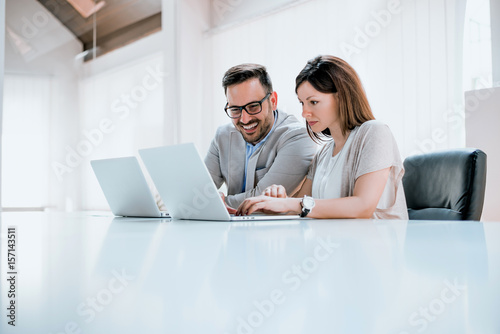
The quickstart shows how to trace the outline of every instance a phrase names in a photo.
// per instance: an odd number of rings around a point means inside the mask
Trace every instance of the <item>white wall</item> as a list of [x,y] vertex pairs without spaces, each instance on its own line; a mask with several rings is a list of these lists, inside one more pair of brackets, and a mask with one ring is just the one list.
[[[5,72],[12,76],[29,81],[31,77],[43,77],[50,81],[50,112],[45,117],[49,123],[48,138],[31,137],[26,140],[33,141],[47,140],[49,147],[49,156],[43,161],[31,161],[31,168],[36,168],[43,162],[48,170],[53,170],[53,165],[64,161],[67,155],[66,145],[72,146],[78,140],[79,124],[79,110],[77,85],[79,68],[82,63],[75,60],[75,56],[82,51],[82,44],[49,12],[37,1],[29,0],[17,0],[6,2],[6,19],[5,26],[6,30],[5,51]],[[75,174],[68,175],[64,182],[60,181],[56,173],[51,172],[47,175],[48,184],[44,200],[45,204],[59,210],[70,209],[80,196],[79,186],[80,182],[79,176]],[[24,188],[22,174],[10,175],[19,179],[20,188]],[[24,121],[33,122],[32,118]],[[11,159],[8,163],[15,164]]]
[[490,15],[492,51],[492,56],[493,76],[492,81],[498,86],[500,83],[500,20],[498,20],[500,13],[500,0],[490,0]]
[[[81,192],[83,196],[82,202],[78,204],[78,208],[101,210],[108,208],[96,178],[91,168],[90,160],[137,155],[138,149],[142,148],[162,145],[164,136],[163,82],[164,78],[159,75],[163,72],[163,56],[160,51],[150,55],[143,55],[135,60],[116,66],[111,66],[99,73],[95,73],[83,76],[79,82],[79,93],[81,113],[80,117],[82,128],[79,147],[80,152],[84,146],[88,147],[88,152],[82,157],[81,162],[74,172],[80,175],[82,179]],[[121,53],[117,51],[103,56],[90,63],[84,64],[89,73],[95,68],[114,59],[119,62]],[[133,52],[134,45],[129,45],[122,50]]]
[[[43,23],[43,7],[35,0],[9,1],[8,16],[16,18],[18,35],[29,32],[25,39],[38,53],[15,54],[12,41],[6,41],[6,70],[13,74],[31,74],[48,75],[53,82],[52,97],[54,108],[50,115],[50,169],[57,163],[62,164],[103,117],[112,112],[111,104],[124,93],[129,93],[147,74],[147,67],[161,58],[163,74],[161,101],[154,98],[155,92],[142,102],[145,108],[139,118],[128,118],[130,124],[116,129],[110,140],[97,147],[63,175],[63,180],[51,169],[49,203],[59,209],[86,209],[89,202],[81,193],[93,176],[88,168],[88,159],[133,154],[142,146],[162,145],[193,141],[204,155],[217,126],[229,122],[222,109],[225,101],[220,79],[227,68],[243,61],[259,62],[267,66],[279,95],[279,106],[300,117],[300,109],[294,91],[294,79],[307,60],[322,52],[344,56],[341,47],[342,43],[356,43],[356,31],[376,22],[372,13],[386,10],[389,3],[397,0],[361,1],[357,4],[318,0],[301,1],[281,0],[277,2],[232,0],[162,0],[162,31],[84,64],[74,62],[74,57],[81,49],[81,44],[72,37],[60,46],[56,43],[67,39],[62,26],[51,32],[52,22],[37,28],[36,36],[25,21]],[[403,9],[392,15],[390,21],[349,59],[360,74],[377,117],[391,125],[404,156],[418,151],[444,148],[463,145],[463,114],[456,113],[455,106],[461,98],[461,26],[463,19],[464,0],[456,1],[442,0],[429,2],[403,1]],[[219,18],[214,6],[223,4],[232,5]],[[433,133],[436,129],[444,132],[446,139],[441,135],[434,141]],[[311,18],[319,24],[301,24]],[[124,137],[129,130],[133,132],[134,139]],[[126,69],[132,70],[127,78]],[[100,90],[95,95],[91,89]],[[246,9],[252,4],[252,12]]]
[[194,142],[203,151],[207,150],[210,134],[205,124],[212,120],[210,106],[206,101],[207,97],[204,93],[206,89],[206,80],[210,72],[210,48],[204,34],[210,28],[210,7],[208,1],[198,0],[185,0],[181,1],[163,0],[162,5],[163,20],[162,18],[163,50],[166,76],[164,89],[165,133],[164,144],[171,144],[183,142]]
[[212,27],[215,28],[227,27],[232,25],[236,25],[240,23],[262,15],[268,15],[271,13],[282,10],[288,6],[290,6],[298,4],[309,0],[275,0],[271,1],[265,0],[254,0],[250,1],[246,0],[210,0],[211,6],[210,16],[211,18]]
[[466,146],[481,149],[487,154],[487,182],[486,186],[485,199],[481,221],[500,221],[500,172],[500,151],[498,147],[500,140],[499,126],[500,122],[500,89],[499,87],[465,92],[466,114]]
[[[83,199],[76,207],[86,209],[107,209],[107,205],[90,167],[89,160],[110,157],[137,155],[137,150],[141,148],[173,144],[183,142],[194,142],[202,150],[207,146],[212,134],[204,129],[204,119],[212,117],[203,106],[204,81],[206,65],[204,39],[204,33],[209,27],[209,6],[205,1],[199,0],[171,1],[163,1],[162,31],[104,55],[83,65],[79,83],[82,112],[81,123],[83,131],[93,131],[104,118],[109,119],[113,124],[113,129],[92,150],[82,161],[81,166],[75,172],[81,174]],[[134,107],[125,107],[124,100],[125,95],[133,95],[134,91],[140,91],[144,81],[155,84],[149,77],[152,71],[161,77],[161,83],[155,88],[149,89],[143,99],[132,101]],[[130,109],[124,118],[125,109]]]
[[[57,210],[103,209],[107,207],[101,194],[97,197],[90,187],[100,190],[88,163],[92,159],[136,154],[138,148],[192,141],[204,151],[212,135],[204,123],[213,119],[203,99],[211,99],[204,95],[206,73],[209,63],[204,32],[210,28],[210,2],[200,0],[164,1],[163,30],[84,64],[74,58],[83,49],[80,43],[35,0],[10,1],[7,8],[9,37],[6,46],[6,71],[14,76],[22,76],[27,80],[34,75],[50,78],[51,102],[50,114],[45,116],[49,123],[49,138],[39,138],[48,141],[50,155],[46,161],[33,164],[30,168],[48,164],[49,176],[46,205]],[[130,117],[120,118],[119,109],[123,107],[122,96],[139,93],[144,79],[153,72],[161,73],[159,89],[150,90],[138,107],[134,106]],[[101,122],[105,119],[112,119],[114,129],[101,140],[99,133]]]
[[[278,106],[301,119],[301,109],[294,92],[294,79],[308,60],[320,54],[329,54],[339,56],[349,62],[359,74],[376,118],[389,125],[398,143],[401,154],[405,156],[454,147],[463,147],[465,143],[463,114],[462,67],[462,49],[465,0],[456,1],[440,0],[433,1],[365,0],[346,2],[323,0],[310,0],[237,24],[211,31],[213,81],[207,88],[213,97],[216,123],[221,124],[228,121],[223,112],[217,113],[225,105],[225,97],[220,88],[220,78],[229,67],[242,62],[254,62],[266,65],[273,81],[273,85],[278,94]],[[240,7],[235,7],[234,12],[240,11]],[[241,9],[248,3],[243,1]]]
[[[4,52],[0,51],[0,175],[2,170],[1,158],[2,154],[3,124],[3,91],[4,69]],[[5,0],[0,0],[0,46],[5,44]],[[2,181],[0,177],[0,212],[2,209],[2,198],[1,187]],[[4,48],[1,49],[4,50]]]
[[[210,9],[208,1],[198,0],[185,0],[180,2],[178,28],[179,37],[179,77],[176,83],[179,88],[179,107],[178,111],[179,123],[179,142],[194,142],[204,156],[212,136],[206,124],[213,119],[213,111],[204,99],[204,92],[207,88],[205,80],[210,74],[210,47],[204,33],[210,28]],[[165,108],[169,108],[168,103]]]

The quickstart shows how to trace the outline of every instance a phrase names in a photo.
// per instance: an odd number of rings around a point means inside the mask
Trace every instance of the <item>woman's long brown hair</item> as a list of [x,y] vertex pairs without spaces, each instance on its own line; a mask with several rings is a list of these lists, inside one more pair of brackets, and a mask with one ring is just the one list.
[[[373,115],[363,87],[359,78],[355,70],[345,61],[337,57],[326,55],[322,55],[308,61],[306,65],[296,78],[296,84],[295,89],[296,93],[299,86],[303,83],[307,81],[317,90],[323,93],[337,93],[339,108],[339,117],[342,133],[345,136],[347,132],[367,121],[375,119]],[[317,143],[320,143],[331,138],[331,134],[328,128],[319,133],[314,133],[307,123],[306,125],[309,136]]]

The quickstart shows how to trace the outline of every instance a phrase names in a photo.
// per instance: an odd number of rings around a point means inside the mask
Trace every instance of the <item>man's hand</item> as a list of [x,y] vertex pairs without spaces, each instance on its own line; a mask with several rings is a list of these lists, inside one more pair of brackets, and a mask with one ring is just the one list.
[[262,195],[279,198],[286,198],[287,196],[286,189],[281,185],[277,185],[273,184],[265,189],[262,193]]
[[225,201],[225,197],[224,193],[220,192],[219,193],[226,208],[229,214],[235,214],[237,210],[228,206]]

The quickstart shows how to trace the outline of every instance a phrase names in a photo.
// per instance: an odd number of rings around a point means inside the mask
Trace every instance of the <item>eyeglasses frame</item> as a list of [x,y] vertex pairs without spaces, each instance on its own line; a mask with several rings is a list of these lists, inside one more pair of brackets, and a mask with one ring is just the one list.
[[[266,95],[262,100],[258,101],[253,101],[248,103],[243,106],[233,106],[229,107],[227,101],[225,108],[224,106],[224,110],[228,117],[234,119],[240,118],[244,110],[246,111],[248,115],[256,115],[262,112],[262,103],[272,95],[272,93],[270,92],[266,94]],[[259,103],[260,105],[260,111],[255,113],[250,113],[246,108],[249,104]],[[228,108],[239,108],[241,113],[237,116],[231,116],[228,112]]]

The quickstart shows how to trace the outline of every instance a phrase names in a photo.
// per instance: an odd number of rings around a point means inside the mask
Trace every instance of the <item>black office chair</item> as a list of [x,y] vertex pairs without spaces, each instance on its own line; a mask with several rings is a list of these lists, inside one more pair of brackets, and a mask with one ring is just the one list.
[[405,172],[403,179],[403,185],[405,193],[409,216],[410,220],[480,220],[483,206],[486,181],[486,154],[479,149],[467,148],[465,149],[456,149],[407,157],[404,162]]

